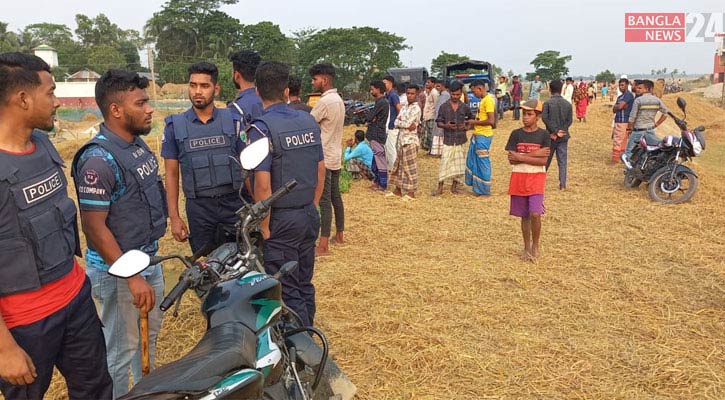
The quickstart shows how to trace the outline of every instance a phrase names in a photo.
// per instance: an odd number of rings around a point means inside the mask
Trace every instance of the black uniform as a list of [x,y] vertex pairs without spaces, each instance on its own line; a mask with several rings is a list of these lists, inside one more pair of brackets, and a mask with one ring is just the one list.
[[243,184],[240,166],[232,159],[238,158],[243,145],[238,136],[240,121],[238,116],[231,113],[229,109],[219,109],[215,108],[211,117],[205,124],[200,121],[193,109],[166,118],[166,125],[161,155],[165,158],[179,160],[182,188],[186,198],[186,211],[190,233],[189,242],[194,253],[210,241],[214,240],[219,224],[231,232],[237,219],[236,212],[243,204],[239,196],[239,189]]
[[294,178],[299,183],[290,193],[276,201],[272,206],[270,221],[270,238],[265,241],[264,253],[265,267],[268,273],[273,274],[285,263],[291,261],[299,261],[298,268],[292,273],[282,278],[284,302],[299,314],[305,324],[309,326],[313,324],[315,312],[315,291],[312,281],[314,270],[314,249],[320,226],[320,217],[313,201],[318,181],[317,177],[318,163],[323,160],[320,128],[313,118],[305,112],[291,109],[281,102],[265,108],[263,116],[254,122],[249,131],[249,138],[252,142],[264,136],[269,137],[272,147],[272,152],[255,171],[269,171],[271,175],[271,188],[273,192]]

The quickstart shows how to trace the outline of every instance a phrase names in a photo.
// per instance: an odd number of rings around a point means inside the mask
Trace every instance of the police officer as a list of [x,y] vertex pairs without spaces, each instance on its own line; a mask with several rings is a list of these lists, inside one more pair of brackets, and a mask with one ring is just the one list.
[[233,73],[233,82],[235,86],[239,91],[237,96],[234,101],[228,104],[228,108],[241,118],[244,127],[248,126],[251,121],[261,116],[263,111],[262,101],[256,91],[255,86],[255,72],[261,60],[260,56],[257,52],[250,50],[241,50],[231,55],[230,60],[232,61]]
[[87,271],[93,285],[93,294],[99,303],[108,354],[108,364],[114,387],[114,399],[128,392],[128,371],[130,366],[136,382],[141,378],[139,327],[140,312],[148,312],[149,340],[149,352],[152,366],[154,362],[156,338],[161,325],[161,310],[153,304],[163,296],[164,282],[160,264],[151,266],[143,272],[128,279],[116,278],[107,274],[108,266],[129,250],[138,249],[154,256],[158,248],[158,239],[164,235],[166,227],[166,204],[164,188],[158,175],[158,160],[140,136],[150,133],[153,112],[146,89],[148,80],[128,71],[109,70],[96,83],[96,101],[104,118],[99,133],[79,150],[73,160],[72,172],[80,204],[82,225],[88,244],[86,255]]
[[48,65],[38,57],[19,53],[1,53],[0,58],[0,392],[8,399],[42,399],[50,383],[55,365],[64,376],[70,398],[111,399],[112,391],[106,363],[106,351],[100,323],[91,295],[91,285],[75,258],[80,253],[75,206],[67,194],[67,182],[63,169],[64,163],[44,132],[36,130],[52,130],[55,111],[60,104],[54,93],[55,85]]
[[265,62],[260,65],[255,75],[258,92],[263,102],[264,110],[262,117],[255,121],[248,131],[250,142],[266,137],[271,141],[271,153],[254,172],[254,200],[258,201],[266,198],[293,178],[299,183],[290,193],[273,203],[270,214],[259,226],[265,240],[264,253],[265,267],[268,273],[275,273],[285,262],[298,261],[298,268],[283,278],[283,298],[286,304],[299,314],[304,324],[311,327],[315,313],[315,291],[312,281],[314,269],[314,249],[320,223],[317,209],[324,185],[325,168],[321,143],[320,128],[310,114],[287,107],[289,68],[284,64],[277,62]]
[[[216,65],[206,62],[199,62],[189,66],[189,97],[193,106],[183,113],[167,117],[161,154],[164,159],[166,188],[168,192],[168,206],[172,233],[175,240],[184,242],[188,237],[193,253],[197,251],[210,241],[216,242],[217,227],[220,223],[232,233],[236,217],[235,212],[243,205],[238,195],[242,182],[241,170],[235,160],[244,146],[238,135],[241,121],[227,109],[219,109],[214,106],[214,98],[219,94],[218,71]],[[181,170],[182,186],[186,201],[186,212],[191,234],[179,215],[178,205],[179,189],[179,170]]]

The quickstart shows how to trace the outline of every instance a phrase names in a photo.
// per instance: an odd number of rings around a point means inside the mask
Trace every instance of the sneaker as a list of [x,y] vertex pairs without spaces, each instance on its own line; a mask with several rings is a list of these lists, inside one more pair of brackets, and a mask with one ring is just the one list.
[[623,153],[621,156],[621,159],[627,169],[632,169],[632,166],[627,155]]

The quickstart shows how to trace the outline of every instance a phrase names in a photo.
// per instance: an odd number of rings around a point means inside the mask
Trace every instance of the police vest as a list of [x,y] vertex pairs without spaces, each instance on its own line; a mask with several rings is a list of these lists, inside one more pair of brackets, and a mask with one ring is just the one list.
[[74,255],[80,255],[75,203],[67,196],[67,181],[62,169],[63,161],[44,133],[35,130],[30,137],[37,148],[32,154],[22,155],[14,155],[0,152],[0,190],[5,201],[0,211],[2,221],[7,222],[0,229],[0,296],[35,290],[46,284],[62,277],[72,270],[74,263]]
[[283,114],[272,112],[262,116],[258,120],[264,122],[269,130],[272,149],[271,183],[273,192],[284,185],[290,180],[294,179],[299,183],[292,191],[275,202],[272,208],[301,208],[313,202],[317,181],[317,174],[321,142],[320,128],[311,115],[300,111],[293,110]]
[[172,116],[172,123],[179,150],[178,160],[180,165],[183,191],[187,198],[210,197],[238,192],[242,184],[242,175],[240,166],[232,160],[240,157],[235,151],[237,136],[236,125],[229,110],[223,109],[217,109],[217,118],[206,124],[192,124],[184,114],[177,114]]
[[111,154],[119,167],[125,184],[125,192],[111,202],[106,222],[123,252],[138,248],[147,245],[160,238],[165,234],[166,227],[167,209],[165,191],[161,180],[158,174],[158,162],[155,156],[143,140],[139,138],[130,144],[106,129],[102,129],[100,134],[84,145],[76,154],[73,161],[72,171],[74,179],[78,183],[77,170],[78,160],[85,150],[94,145],[100,146]]

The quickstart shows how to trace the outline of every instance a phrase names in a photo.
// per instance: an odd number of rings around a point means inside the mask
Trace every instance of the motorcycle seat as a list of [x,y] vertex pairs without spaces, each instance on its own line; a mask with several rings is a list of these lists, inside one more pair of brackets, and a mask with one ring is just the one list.
[[240,323],[225,323],[208,330],[198,344],[186,355],[175,361],[155,369],[146,376],[126,395],[121,398],[127,400],[143,398],[154,394],[154,398],[175,398],[181,393],[197,394],[205,391],[224,378],[231,372],[243,366],[254,368],[256,361],[256,353],[257,339],[255,334],[245,326]]

